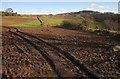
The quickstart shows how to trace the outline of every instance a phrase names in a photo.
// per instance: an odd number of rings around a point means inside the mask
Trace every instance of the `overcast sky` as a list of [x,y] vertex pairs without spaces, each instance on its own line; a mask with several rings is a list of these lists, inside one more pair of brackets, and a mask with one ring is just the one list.
[[112,2],[4,2],[7,1],[8,0],[3,0],[5,1],[1,3],[0,4],[1,6],[2,4],[2,8],[0,10],[4,11],[7,8],[13,8],[14,11],[21,14],[55,14],[59,13],[72,12],[84,10],[93,10],[103,12],[113,12],[117,13],[118,11],[118,2],[113,2],[110,0],[108,0]]

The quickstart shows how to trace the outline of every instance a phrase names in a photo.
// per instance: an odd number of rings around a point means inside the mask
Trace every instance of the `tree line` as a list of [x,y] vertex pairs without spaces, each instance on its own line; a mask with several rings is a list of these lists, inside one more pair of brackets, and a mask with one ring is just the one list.
[[17,16],[18,15],[17,12],[13,13],[7,12],[0,12],[0,16]]
[[0,11],[0,16],[15,16],[20,15],[16,13],[18,12],[14,12],[12,8],[8,8],[4,11]]

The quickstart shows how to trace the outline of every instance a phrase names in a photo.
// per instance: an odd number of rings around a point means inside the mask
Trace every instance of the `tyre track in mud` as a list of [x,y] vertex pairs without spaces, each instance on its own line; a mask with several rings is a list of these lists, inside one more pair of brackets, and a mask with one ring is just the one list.
[[[11,51],[17,53],[15,54],[12,53],[12,56],[8,54],[6,54],[10,57],[9,60],[11,63],[11,60],[14,64],[9,63],[9,62],[5,63],[11,65],[9,66],[12,66],[7,68],[13,70],[13,72],[6,73],[4,74],[9,75],[13,77],[19,76],[23,76],[25,75],[29,77],[34,76],[38,75],[36,76],[39,77],[56,77],[56,75],[51,68],[49,64],[35,48],[34,50],[34,46],[33,48],[29,43],[26,42],[21,38],[20,37],[13,34],[7,31],[7,32],[11,38],[9,39],[9,43],[10,41],[12,46],[11,47],[15,49],[10,50],[8,53]],[[27,70],[22,74],[20,73],[23,71],[24,71],[24,70],[23,66],[27,66],[26,65],[28,66],[26,67],[31,69],[31,72],[28,72],[29,70],[27,71]],[[9,74],[13,74],[16,73],[16,72],[20,74],[11,75]],[[14,66],[18,66],[18,68],[13,68]],[[13,56],[15,55],[20,55],[18,56]],[[6,31],[8,29],[7,27]],[[12,61],[14,60],[15,60],[17,61]],[[18,69],[23,69],[21,70]],[[27,75],[26,72],[28,73]],[[19,72],[17,71],[21,71]],[[32,50],[29,50],[30,49]]]
[[[12,29],[10,28],[8,28],[10,33],[14,34],[14,35],[18,36],[23,39],[28,43],[32,45],[35,49],[39,51],[42,55],[48,62],[51,66],[55,73],[57,74],[58,78],[61,78],[61,76],[57,69],[56,68],[55,64],[54,63],[51,58],[47,55],[45,53],[47,52],[44,51],[43,53],[43,50],[40,50],[38,46],[30,40],[28,38],[29,38],[30,38],[41,41],[43,43],[49,46],[58,52],[59,53],[55,53],[58,55],[62,54],[64,56],[69,60],[81,71],[85,73],[88,77],[92,79],[93,78],[94,78],[98,79],[99,77],[99,75],[95,73],[90,69],[83,64],[81,63],[75,58],[70,54],[53,45],[50,44],[44,41],[43,40],[32,35],[30,35],[26,33],[20,31],[16,28],[11,28],[15,30],[14,32],[10,30]],[[23,36],[22,35],[29,37],[27,38]]]
[[[55,68],[56,67],[58,66],[55,66],[53,60],[52,62],[53,58],[51,61],[49,60],[46,61],[51,65],[51,63],[53,67],[53,64]],[[48,53],[47,52],[40,49],[41,50],[40,54],[42,52],[46,54],[47,58],[48,56],[50,60],[50,58],[48,54],[47,56]],[[64,73],[58,73],[58,76],[60,74],[61,75]],[[57,77],[61,79],[61,76],[59,76]],[[37,51],[39,49],[37,46]],[[28,42],[30,42],[29,40]],[[10,32],[11,32],[11,31],[10,30]],[[32,41],[31,42],[32,44]],[[36,49],[36,48],[35,47],[35,49]],[[43,57],[44,57],[44,56],[43,55]],[[46,59],[46,58],[45,57],[45,59]],[[56,61],[56,63],[57,63],[57,62]],[[79,72],[79,71],[78,70],[78,72]],[[68,73],[69,73],[69,72],[68,71]],[[56,72],[56,74],[57,74],[57,73]],[[62,75],[62,77],[63,77],[63,76]],[[80,77],[81,77],[81,76],[80,75]]]
[[28,43],[32,45],[35,49],[39,51],[40,53],[48,63],[56,74],[59,79],[61,79],[61,77],[56,69],[56,68],[53,61],[49,58],[51,57],[49,57],[42,51],[33,43],[32,42],[32,41],[16,33],[12,31],[11,32],[11,28],[8,28],[10,33],[14,34],[14,35],[18,36],[24,40]]

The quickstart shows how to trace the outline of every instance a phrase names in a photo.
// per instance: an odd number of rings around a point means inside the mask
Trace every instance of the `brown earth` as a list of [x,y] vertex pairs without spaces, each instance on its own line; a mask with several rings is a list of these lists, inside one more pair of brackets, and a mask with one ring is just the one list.
[[[77,67],[68,59],[64,56],[60,54],[60,56],[54,52],[60,53],[53,48],[46,45],[42,42],[33,38],[29,38],[28,36],[24,35],[22,36],[31,40],[29,41],[25,41],[25,39],[12,33],[8,31],[8,28],[2,28],[3,49],[2,52],[2,69],[4,76],[13,77],[57,77],[56,73],[58,72],[58,74],[62,77],[89,77],[86,73],[88,72],[81,70]],[[98,36],[94,34],[85,32],[78,31],[52,27],[32,28],[33,27],[27,28],[20,27],[18,28],[21,32],[29,34],[41,39],[46,42],[60,49],[61,50],[66,52],[73,56],[76,59],[82,64],[93,72],[104,78],[108,77],[112,77],[118,79],[120,76],[120,72],[119,61],[118,57],[120,56],[120,52],[118,51],[113,51],[112,48],[114,45],[118,45],[118,43],[109,37]],[[49,61],[50,62],[49,64],[41,53],[40,55],[40,51],[44,52],[51,60]],[[55,64],[56,68],[56,72],[53,66],[51,59]],[[31,42],[30,41],[32,42],[32,44],[27,42]],[[17,33],[21,35],[23,34]]]
[[22,16],[15,16],[17,17],[11,16],[4,16],[3,15],[2,19],[1,23],[2,21],[2,26],[8,26],[16,24],[26,23],[29,22],[34,19],[34,17]]

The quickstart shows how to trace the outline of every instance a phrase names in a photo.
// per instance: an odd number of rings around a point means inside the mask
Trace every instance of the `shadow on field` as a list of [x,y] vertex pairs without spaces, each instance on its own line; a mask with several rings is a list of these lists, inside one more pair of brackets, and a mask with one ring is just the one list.
[[87,30],[84,26],[83,28],[81,24],[81,27],[80,24],[76,25],[78,24],[66,23],[67,22],[64,23],[59,26],[55,26],[53,27],[60,28],[71,30],[79,31],[91,33],[101,36],[108,36],[112,38],[113,40],[120,41],[120,34],[118,33],[113,33],[107,30],[102,30],[96,29],[95,31],[89,30]]
[[63,21],[59,26],[55,26],[55,27],[60,28],[72,30],[83,30],[84,29],[83,24],[77,23],[70,21]]
[[[64,46],[62,45],[68,46],[79,47],[83,47],[86,48],[86,47],[90,48],[88,47],[93,48],[106,48],[111,47],[111,44],[106,44],[106,42],[102,42],[102,43],[98,41],[99,42],[92,42],[87,40],[91,40],[96,39],[98,38],[86,37],[81,37],[83,36],[79,37],[75,37],[73,36],[69,37],[65,36],[67,37],[63,37],[63,39],[58,37],[55,37],[51,35],[52,36],[48,35],[36,34],[38,35],[33,35],[39,38],[41,38],[48,41],[52,41],[50,44],[58,46]],[[74,41],[73,39],[74,37]]]

